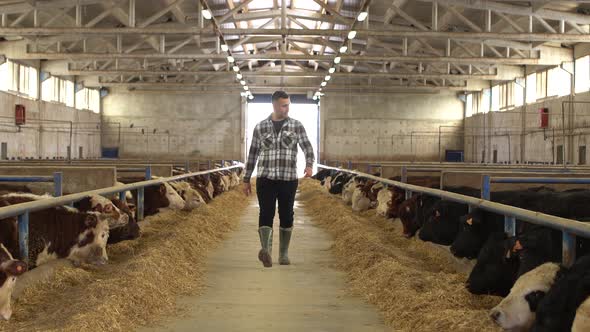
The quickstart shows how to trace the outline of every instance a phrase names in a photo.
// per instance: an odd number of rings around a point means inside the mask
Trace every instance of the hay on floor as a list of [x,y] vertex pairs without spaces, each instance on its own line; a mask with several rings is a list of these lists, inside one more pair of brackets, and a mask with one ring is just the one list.
[[154,323],[165,315],[179,314],[175,302],[178,296],[197,294],[203,286],[204,263],[207,252],[223,239],[226,233],[236,228],[240,218],[249,201],[239,190],[233,190],[220,196],[209,204],[191,212],[166,211],[148,218],[149,222],[142,230],[142,236],[138,240],[122,242],[108,247],[110,261],[108,265],[103,267],[86,266],[82,268],[66,267],[58,269],[54,277],[28,288],[13,304],[13,318],[8,322],[0,322],[0,331],[130,331],[141,325]]
[[500,331],[488,317],[488,311],[502,300],[497,297],[471,295],[464,286],[467,275],[454,269],[449,255],[442,255],[430,245],[417,239],[404,239],[399,232],[399,227],[393,227],[399,220],[391,221],[379,216],[372,210],[361,213],[355,213],[343,203],[339,196],[331,195],[315,180],[305,180],[300,183],[300,194],[298,198],[314,222],[329,231],[334,239],[332,250],[337,259],[339,268],[347,272],[349,289],[352,294],[362,296],[369,302],[376,305],[388,324],[396,331]]

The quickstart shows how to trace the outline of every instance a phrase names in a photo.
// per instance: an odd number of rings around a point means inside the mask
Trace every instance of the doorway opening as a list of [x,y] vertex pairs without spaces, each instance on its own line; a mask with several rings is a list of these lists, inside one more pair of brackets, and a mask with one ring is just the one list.
[[[313,103],[298,103],[294,102],[292,97],[289,112],[289,117],[300,121],[303,125],[306,131],[308,138],[311,143],[317,163],[318,162],[319,130],[319,108],[317,104]],[[273,111],[272,103],[267,102],[263,103],[259,102],[249,102],[246,108],[246,141],[245,148],[247,157],[249,151],[254,129],[257,124],[270,116]],[[304,154],[298,145],[297,164],[297,173],[299,178],[303,177],[306,162]],[[313,171],[314,175],[318,170],[314,163]],[[257,175],[257,168],[254,169],[253,177]]]

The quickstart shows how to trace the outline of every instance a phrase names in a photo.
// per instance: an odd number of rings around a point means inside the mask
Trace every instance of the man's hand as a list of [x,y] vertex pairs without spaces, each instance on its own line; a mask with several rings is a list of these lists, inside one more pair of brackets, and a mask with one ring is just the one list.
[[244,182],[243,185],[243,191],[246,196],[248,196],[250,195],[252,191],[251,190],[251,183],[247,182]]
[[306,167],[304,173],[305,174],[304,177],[311,177],[312,175],[312,168],[310,167]]

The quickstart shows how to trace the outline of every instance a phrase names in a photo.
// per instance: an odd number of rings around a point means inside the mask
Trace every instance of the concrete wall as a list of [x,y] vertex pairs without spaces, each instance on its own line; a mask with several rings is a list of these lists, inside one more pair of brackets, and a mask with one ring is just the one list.
[[[102,99],[103,121],[104,128],[102,138],[104,147],[119,147],[119,157],[124,158],[191,158],[242,159],[242,143],[244,139],[242,128],[244,121],[241,98],[238,94],[199,94],[182,92],[131,91],[114,89],[108,96]],[[119,123],[122,129],[119,134]]]
[[[473,162],[493,162],[493,151],[497,150],[497,162],[503,162],[519,163],[526,162],[554,162],[558,161],[557,146],[564,145],[562,119],[562,105],[564,101],[590,102],[590,93],[582,93],[577,95],[549,99],[507,111],[478,114],[465,119],[465,151],[466,161]],[[565,127],[565,140],[566,162],[573,164],[579,164],[579,147],[590,143],[590,104],[566,104],[564,109]],[[549,108],[549,127],[545,129],[540,128],[539,108]],[[587,150],[586,154],[587,164],[590,157]]]
[[404,160],[439,161],[439,127],[442,132],[440,143],[440,149],[443,160],[445,149],[463,149],[462,127],[463,123],[463,104],[454,93],[420,94],[406,94],[397,93],[389,95],[368,96],[354,95],[326,95],[321,101],[320,115],[321,121],[320,160]]
[[[72,148],[72,158],[79,158],[79,147],[83,147],[83,158],[100,157],[100,115],[92,112],[78,110],[56,103],[52,103],[20,97],[16,95],[0,91],[0,142],[7,142],[7,158],[42,158],[67,157],[67,148],[70,144],[70,121],[73,121],[71,140]],[[15,109],[15,104],[23,104],[26,108],[26,124],[20,128],[14,125]]]

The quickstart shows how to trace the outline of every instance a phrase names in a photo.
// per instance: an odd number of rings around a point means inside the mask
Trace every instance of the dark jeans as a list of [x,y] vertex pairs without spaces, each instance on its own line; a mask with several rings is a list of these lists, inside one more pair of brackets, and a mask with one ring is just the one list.
[[290,181],[271,180],[266,178],[258,178],[256,184],[257,195],[260,207],[259,222],[259,227],[264,226],[272,227],[275,213],[276,202],[278,200],[280,227],[285,228],[289,228],[293,226],[293,208],[297,186],[298,186],[298,180]]

